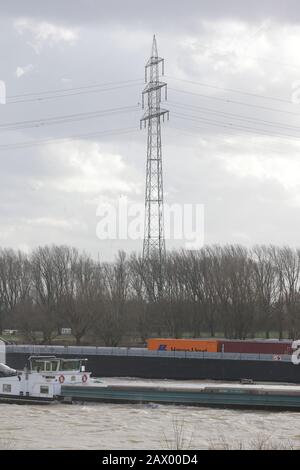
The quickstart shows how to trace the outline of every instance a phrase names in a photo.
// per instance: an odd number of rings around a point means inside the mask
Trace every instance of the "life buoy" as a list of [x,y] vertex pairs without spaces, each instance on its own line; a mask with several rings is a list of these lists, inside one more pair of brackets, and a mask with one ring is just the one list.
[[85,373],[82,377],[82,382],[85,383],[87,382],[88,378],[88,377]]
[[60,384],[63,384],[65,380],[65,377],[62,375],[60,375],[59,380]]

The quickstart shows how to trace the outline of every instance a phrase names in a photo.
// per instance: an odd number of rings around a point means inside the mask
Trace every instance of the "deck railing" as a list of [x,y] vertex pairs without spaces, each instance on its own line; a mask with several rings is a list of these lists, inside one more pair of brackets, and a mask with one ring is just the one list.
[[108,347],[84,346],[68,346],[34,345],[7,345],[6,350],[7,354],[11,353],[59,355],[88,356],[92,355],[113,356],[152,357],[162,357],[167,358],[172,357],[190,359],[206,359],[241,360],[281,361],[290,362],[292,357],[289,355],[265,354],[256,354],[212,352],[194,352],[149,350],[145,348]]

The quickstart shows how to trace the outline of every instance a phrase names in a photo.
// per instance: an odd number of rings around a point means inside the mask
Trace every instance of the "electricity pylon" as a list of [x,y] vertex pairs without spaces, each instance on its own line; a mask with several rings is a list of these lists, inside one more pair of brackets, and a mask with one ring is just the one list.
[[145,198],[145,221],[144,226],[143,259],[145,260],[155,253],[159,258],[160,265],[165,257],[164,215],[163,210],[163,185],[162,162],[161,127],[161,120],[164,121],[165,117],[169,118],[169,111],[161,108],[162,89],[165,93],[165,99],[167,99],[167,84],[160,80],[160,63],[162,70],[162,75],[164,75],[164,59],[158,56],[157,45],[156,39],[154,34],[153,40],[151,56],[145,67],[145,82],[147,84],[142,93],[142,105],[144,110],[146,100],[146,110],[141,120],[141,128],[143,123],[148,132],[147,145],[146,181]]

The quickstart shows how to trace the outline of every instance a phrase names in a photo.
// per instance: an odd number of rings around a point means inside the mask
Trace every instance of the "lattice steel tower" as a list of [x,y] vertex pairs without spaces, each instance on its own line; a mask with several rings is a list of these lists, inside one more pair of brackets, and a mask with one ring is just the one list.
[[165,89],[165,99],[167,99],[167,84],[160,81],[160,63],[162,68],[162,75],[164,75],[164,59],[158,56],[157,45],[156,39],[154,34],[153,40],[151,56],[145,67],[145,81],[147,84],[142,93],[142,105],[144,109],[146,94],[146,110],[141,120],[148,132],[147,147],[146,181],[145,198],[145,219],[144,228],[143,259],[147,259],[151,254],[156,253],[159,257],[159,261],[162,262],[165,256],[164,218],[163,209],[163,186],[162,163],[161,128],[161,120],[164,121],[165,117],[169,118],[169,111],[161,108],[161,100],[162,90]]

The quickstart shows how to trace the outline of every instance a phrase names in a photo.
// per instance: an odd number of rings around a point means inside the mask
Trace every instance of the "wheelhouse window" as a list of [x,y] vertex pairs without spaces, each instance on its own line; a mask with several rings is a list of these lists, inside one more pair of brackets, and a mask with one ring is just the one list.
[[39,372],[45,370],[45,361],[38,360],[34,360],[34,358],[31,362],[31,370]]
[[40,386],[40,393],[43,394],[49,394],[49,388],[50,387],[46,386],[42,385],[44,386]]
[[46,360],[36,359],[32,359],[31,362],[31,369],[32,371],[43,372],[55,372],[60,369],[59,368],[59,360]]
[[51,361],[51,369],[54,373],[55,372],[59,369],[58,365],[59,367],[59,361]]
[[38,372],[45,372],[50,373],[48,372],[68,371],[72,372],[85,371],[84,366],[86,359],[64,359],[52,357],[42,356],[37,357],[30,357],[30,370]]
[[64,371],[79,371],[80,369],[80,365],[81,361],[79,360],[65,360],[67,361],[62,360],[61,363],[61,370]]

